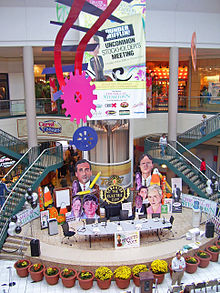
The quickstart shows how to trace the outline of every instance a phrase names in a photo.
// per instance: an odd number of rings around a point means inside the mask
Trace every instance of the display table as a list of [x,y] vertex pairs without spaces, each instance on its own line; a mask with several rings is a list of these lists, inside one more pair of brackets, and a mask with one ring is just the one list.
[[144,219],[120,221],[112,222],[97,223],[86,225],[77,229],[77,234],[81,236],[89,236],[90,246],[91,248],[91,237],[94,236],[98,236],[100,237],[106,235],[114,235],[114,233],[121,231],[121,232],[134,231],[138,231],[142,232],[147,231],[157,231],[158,238],[160,239],[158,231],[165,228],[169,228],[173,226],[171,224],[168,220],[164,221],[160,218],[156,218],[152,219]]

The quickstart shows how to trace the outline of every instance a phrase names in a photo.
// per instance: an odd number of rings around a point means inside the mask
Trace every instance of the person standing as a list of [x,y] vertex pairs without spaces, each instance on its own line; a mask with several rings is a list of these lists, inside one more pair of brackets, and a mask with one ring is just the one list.
[[206,172],[206,163],[204,158],[202,158],[202,161],[200,166],[200,170],[204,175]]
[[184,257],[182,257],[182,255],[181,251],[177,251],[176,254],[176,256],[172,259],[172,263],[171,267],[173,272],[172,275],[172,285],[175,285],[177,281],[178,286],[179,285],[181,285],[181,281],[184,274],[184,272],[185,266],[186,266]]
[[1,182],[0,183],[0,207],[2,207],[5,201],[5,192],[8,192],[9,194],[10,191],[7,187],[5,183],[5,178],[2,178]]
[[200,129],[200,131],[202,135],[203,136],[207,135],[206,134],[207,118],[207,117],[204,113],[202,116],[202,125]]
[[159,140],[159,144],[161,149],[161,155],[163,158],[165,154],[165,150],[167,146],[167,140],[166,135],[167,134],[163,133]]

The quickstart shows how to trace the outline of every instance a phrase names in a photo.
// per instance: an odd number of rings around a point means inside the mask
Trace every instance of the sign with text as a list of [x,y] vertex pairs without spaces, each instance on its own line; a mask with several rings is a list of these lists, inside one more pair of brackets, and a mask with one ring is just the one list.
[[39,205],[34,209],[32,209],[32,208],[24,210],[20,212],[16,215],[18,220],[19,225],[22,226],[26,224],[39,217],[40,217],[40,212]]
[[210,215],[210,217],[216,215],[217,203],[213,201],[198,197],[186,194],[182,194],[182,205],[183,207],[192,208],[199,208],[201,211],[206,213]]
[[116,232],[114,236],[115,242],[115,248],[117,249],[126,248],[139,247],[140,245],[140,232],[138,231],[124,231],[122,232]]

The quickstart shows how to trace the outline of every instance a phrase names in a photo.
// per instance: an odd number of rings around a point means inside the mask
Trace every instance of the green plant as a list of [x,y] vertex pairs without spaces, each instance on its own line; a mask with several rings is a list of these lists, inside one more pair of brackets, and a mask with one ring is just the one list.
[[145,272],[149,270],[148,269],[146,265],[138,264],[140,265],[135,265],[132,269],[132,271],[133,275],[139,277],[139,273],[141,272]]
[[21,268],[27,267],[29,264],[27,261],[23,260],[20,260],[16,262],[16,267]]
[[189,256],[185,258],[185,261],[188,263],[192,264],[196,264],[198,262],[196,258]]
[[121,266],[117,268],[114,272],[114,277],[116,278],[125,280],[131,278],[131,269],[127,266]]
[[54,267],[50,267],[46,269],[46,273],[48,276],[55,275],[58,273],[58,269]]
[[33,264],[31,268],[31,271],[36,272],[41,271],[43,269],[43,265],[41,264]]
[[202,258],[209,258],[209,254],[204,251],[200,250],[197,252],[197,256],[201,257]]
[[86,280],[87,279],[91,279],[92,277],[92,273],[88,271],[81,271],[79,275],[80,279]]
[[151,264],[151,269],[153,273],[158,274],[166,273],[168,270],[168,265],[166,261],[157,259],[158,260],[153,261]]
[[112,278],[113,274],[113,272],[107,267],[102,266],[100,267],[97,269],[96,268],[95,276],[97,279],[102,280],[107,280]]
[[62,277],[67,278],[68,278],[74,275],[74,271],[72,269],[64,268],[61,273]]
[[211,246],[207,249],[210,250],[212,252],[219,252],[219,248],[216,246]]

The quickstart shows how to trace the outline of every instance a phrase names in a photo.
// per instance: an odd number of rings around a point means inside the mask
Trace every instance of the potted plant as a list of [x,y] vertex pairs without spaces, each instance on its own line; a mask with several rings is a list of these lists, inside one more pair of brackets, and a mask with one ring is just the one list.
[[131,277],[132,275],[131,269],[127,266],[119,266],[114,272],[114,276],[117,286],[121,289],[125,289],[129,286]]
[[30,266],[31,262],[29,260],[25,259],[20,259],[22,260],[18,260],[14,265],[14,269],[15,268],[17,273],[19,277],[27,277],[29,273],[28,272],[28,267]]
[[216,241],[215,244],[216,246],[220,248],[220,239]]
[[204,268],[208,266],[211,259],[211,254],[208,252],[202,250],[198,250],[196,254],[196,255],[200,261],[199,266],[199,267]]
[[59,277],[59,272],[60,272],[59,268],[55,267],[48,267],[48,268],[44,270],[44,275],[46,280],[49,285],[54,285],[58,283]]
[[60,273],[60,277],[64,286],[65,287],[70,288],[74,286],[75,285],[75,281],[76,279],[77,273],[74,269],[64,268]]
[[206,247],[206,249],[211,255],[211,261],[216,262],[218,261],[219,254],[220,248],[220,247],[219,247],[215,245],[211,245],[211,246]]
[[198,266],[200,262],[200,260],[195,256],[193,257],[189,256],[185,256],[186,268],[187,269],[185,269],[187,273],[192,273],[196,272]]
[[154,276],[154,279],[157,279],[157,283],[160,284],[163,282],[164,278],[164,274],[168,272],[168,265],[166,261],[157,259],[158,260],[153,261],[151,264],[151,270]]
[[42,280],[44,275],[43,273],[45,268],[45,266],[43,264],[37,263],[36,264],[32,264],[28,269],[29,272],[33,281],[37,282]]
[[77,274],[77,278],[79,282],[80,287],[85,290],[86,290],[90,289],[93,285],[93,281],[95,276],[93,272],[91,271],[86,271],[84,270],[82,271]]
[[108,267],[100,266],[102,267],[97,268],[95,272],[95,277],[97,281],[97,283],[100,289],[108,289],[110,287],[113,274],[113,273]]
[[140,272],[144,272],[148,271],[148,269],[146,265],[140,264],[139,265],[135,265],[132,269],[132,275],[134,283],[136,286],[140,287],[140,278],[139,274]]

